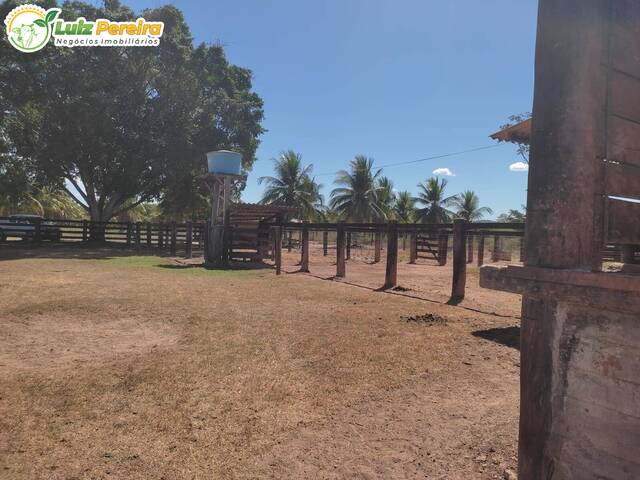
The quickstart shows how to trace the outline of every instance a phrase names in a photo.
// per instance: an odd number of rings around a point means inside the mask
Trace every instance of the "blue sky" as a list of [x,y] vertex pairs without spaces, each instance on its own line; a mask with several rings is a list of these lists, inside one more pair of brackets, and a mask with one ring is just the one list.
[[[306,164],[311,162],[317,175],[345,168],[356,153],[373,157],[378,165],[407,161],[494,144],[488,137],[509,115],[531,110],[537,0],[226,0],[192,1],[173,1],[182,10],[197,42],[223,42],[230,61],[254,71],[254,89],[264,98],[267,132],[263,137],[243,200],[258,201],[263,190],[256,178],[272,173],[272,158],[285,148],[300,151]],[[467,189],[476,190],[483,204],[494,209],[494,215],[525,203],[527,172],[509,172],[509,165],[519,160],[512,145],[505,146],[450,158],[384,169],[398,190],[416,191],[416,184],[430,176],[435,168],[449,168],[455,176],[449,177],[448,194],[454,194]],[[166,3],[158,0],[124,1],[137,10]],[[334,175],[319,175],[327,200]]]

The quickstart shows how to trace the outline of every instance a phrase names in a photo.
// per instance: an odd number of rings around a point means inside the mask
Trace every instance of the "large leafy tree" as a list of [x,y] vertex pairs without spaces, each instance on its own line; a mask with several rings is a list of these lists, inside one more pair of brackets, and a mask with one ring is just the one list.
[[313,165],[304,166],[301,155],[292,150],[283,152],[279,158],[273,159],[275,176],[261,176],[257,182],[266,184],[266,188],[260,203],[287,206],[295,209],[296,217],[310,220],[318,217],[321,211],[323,199],[320,193],[321,186],[311,176]]
[[341,170],[336,175],[335,184],[339,186],[331,192],[330,206],[342,219],[357,222],[366,222],[385,218],[385,213],[379,197],[380,189],[378,182],[381,175],[381,169],[374,170],[373,159],[358,154],[350,164],[350,171]]
[[[251,89],[251,72],[228,64],[221,47],[202,45],[194,50],[191,35],[180,11],[170,5],[143,11],[144,18],[164,21],[165,29],[159,47],[55,47],[52,42],[39,52],[27,56],[12,48],[4,38],[0,43],[0,108],[11,154],[29,164],[46,184],[67,189],[94,220],[108,220],[145,202],[169,198],[174,210],[187,208],[197,192],[195,176],[204,169],[203,152],[220,148],[234,149],[243,153],[244,168],[250,170],[261,130],[262,101]],[[62,5],[62,18],[109,18],[115,20],[134,20],[139,16],[116,0],[109,0],[101,7],[81,2],[67,2]],[[4,16],[17,2],[8,0],[0,8],[0,16]],[[54,1],[39,2],[45,9],[56,5]]]
[[423,183],[418,184],[419,191],[418,196],[414,198],[415,202],[424,206],[423,208],[417,208],[416,213],[419,219],[424,223],[446,223],[450,221],[453,214],[448,208],[453,200],[454,196],[445,197],[444,193],[447,183],[446,179],[439,180],[437,177],[430,177]]
[[479,198],[475,192],[468,190],[454,197],[451,201],[451,205],[456,209],[456,216],[471,222],[478,220],[484,217],[485,214],[493,214],[492,209],[488,207],[481,207],[480,204]]

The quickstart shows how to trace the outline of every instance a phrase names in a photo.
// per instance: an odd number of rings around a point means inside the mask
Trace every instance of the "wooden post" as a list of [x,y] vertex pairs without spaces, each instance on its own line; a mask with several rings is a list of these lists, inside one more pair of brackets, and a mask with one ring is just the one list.
[[492,258],[492,262],[497,262],[500,258],[500,236],[494,234],[493,245]]
[[187,258],[192,258],[193,238],[193,225],[192,221],[188,221],[186,224],[186,234],[185,257]]
[[273,252],[276,270],[276,275],[281,275],[282,257],[282,229],[279,225],[273,228]]
[[177,239],[177,235],[176,222],[172,220],[171,227],[171,234],[170,253],[173,257],[174,256],[176,255]]
[[132,226],[131,222],[127,222],[126,229],[126,246],[128,249],[131,245],[132,230]]
[[346,235],[346,260],[350,260],[351,258],[351,232],[348,231]]
[[159,223],[157,229],[158,227],[157,238],[157,244],[158,248],[163,248],[164,242],[163,236],[164,234],[164,225],[165,224]]
[[453,226],[453,269],[452,290],[451,297],[447,303],[456,305],[464,299],[466,283],[466,244],[465,240],[466,234],[467,224],[466,220],[460,219],[455,219]]
[[34,236],[33,241],[34,245],[39,245],[41,241],[42,236],[41,233],[41,219],[36,217],[35,221],[35,225]]
[[146,224],[146,239],[147,247],[151,247],[152,245],[152,228],[150,223],[148,221]]
[[323,234],[323,256],[327,256],[328,254],[328,236],[329,232],[328,231],[324,231]]
[[397,271],[398,249],[398,240],[397,221],[392,220],[388,222],[387,239],[387,257],[385,277],[385,282],[383,288],[386,289],[394,288],[397,284]]
[[447,261],[448,249],[448,233],[445,231],[440,231],[439,236],[438,259],[439,265],[442,266],[446,265]]
[[374,242],[374,263],[379,263],[381,260],[382,238],[382,233],[381,228],[379,225],[376,229],[375,233]]
[[337,226],[336,251],[336,277],[342,278],[345,277],[346,270],[345,253],[345,229],[344,222],[339,222]]
[[309,233],[308,222],[304,220],[301,233],[301,265],[300,272],[309,272]]
[[139,251],[141,246],[141,224],[140,222],[136,222],[135,234],[136,238],[135,242],[136,246],[136,250]]
[[411,264],[415,264],[417,260],[417,248],[418,234],[417,230],[413,230],[411,234],[410,241],[410,256],[409,263]]
[[481,232],[479,237],[478,244],[478,249],[477,266],[480,267],[482,266],[484,261],[485,239],[485,234]]
[[88,236],[89,233],[88,228],[88,224],[87,220],[83,220],[82,223],[82,229],[83,227],[82,234],[82,241],[86,243],[87,242],[89,237]]
[[474,235],[468,232],[467,237],[467,263],[473,263],[474,259]]

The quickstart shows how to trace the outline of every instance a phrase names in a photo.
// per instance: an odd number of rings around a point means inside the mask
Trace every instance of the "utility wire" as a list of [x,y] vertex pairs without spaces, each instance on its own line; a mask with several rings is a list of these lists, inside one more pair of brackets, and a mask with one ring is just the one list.
[[[455,152],[433,156],[423,158],[415,160],[400,162],[393,163],[377,166],[377,168],[385,168],[419,163],[427,161],[456,156],[479,151],[493,149],[505,145],[505,143],[499,143],[497,144],[481,147],[474,148],[462,151]],[[334,172],[330,172],[317,174],[312,176],[316,177],[321,176],[336,175],[338,171]]]

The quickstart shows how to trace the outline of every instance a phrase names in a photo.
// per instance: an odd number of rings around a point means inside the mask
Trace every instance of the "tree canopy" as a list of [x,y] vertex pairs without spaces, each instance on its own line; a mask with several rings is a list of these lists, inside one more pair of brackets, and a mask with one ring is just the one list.
[[[39,52],[26,55],[12,48],[6,39],[0,42],[0,165],[1,182],[16,184],[36,179],[44,185],[66,189],[94,220],[108,220],[142,203],[170,198],[173,211],[184,211],[200,203],[196,178],[204,169],[204,152],[224,148],[242,152],[244,171],[251,170],[262,129],[262,100],[252,89],[250,70],[229,64],[220,45],[192,45],[193,40],[181,12],[170,4],[141,12],[147,20],[164,21],[165,27],[159,47],[55,47],[52,41]],[[120,21],[137,19],[135,12],[116,0],[109,0],[101,7],[81,2],[67,2],[62,5],[61,18],[107,18]],[[18,2],[8,0],[0,8],[0,16],[5,16]],[[57,6],[55,1],[38,2],[45,8]]]
[[342,219],[358,222],[367,222],[386,218],[384,207],[380,201],[380,196],[384,187],[379,184],[381,173],[381,169],[374,170],[373,159],[358,154],[350,163],[350,171],[341,170],[337,174],[335,181],[336,187],[331,193],[330,205]]

